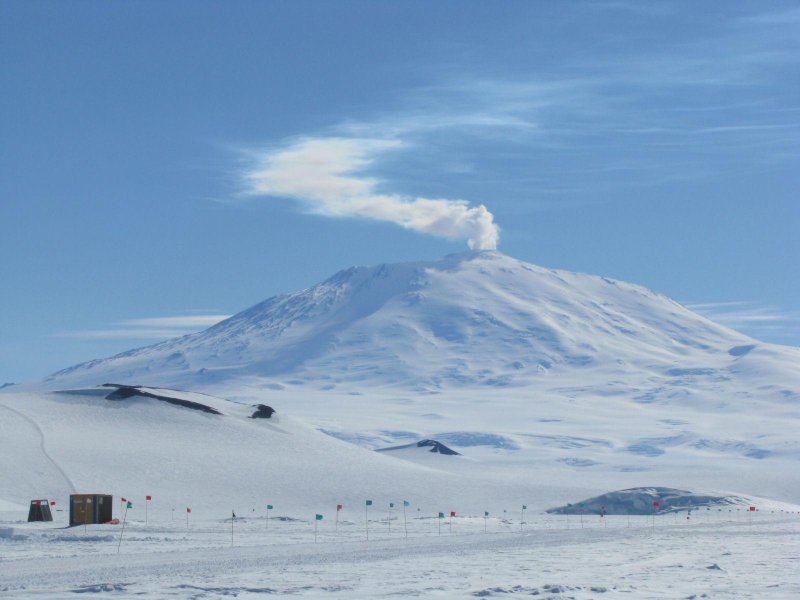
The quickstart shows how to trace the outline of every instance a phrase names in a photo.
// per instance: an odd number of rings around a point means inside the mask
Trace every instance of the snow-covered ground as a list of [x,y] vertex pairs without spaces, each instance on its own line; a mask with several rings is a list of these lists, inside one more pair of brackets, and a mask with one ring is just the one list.
[[[546,409],[550,418],[528,418],[513,435],[485,434],[501,427],[491,414],[483,417],[473,401],[456,410],[455,399],[435,398],[452,404],[454,413],[447,424],[457,433],[442,436],[463,455],[451,456],[416,447],[387,452],[374,452],[365,441],[357,445],[317,430],[312,413],[296,418],[279,405],[271,419],[253,419],[254,406],[201,394],[155,390],[209,406],[221,415],[173,405],[151,397],[133,396],[119,401],[105,398],[113,389],[101,388],[64,393],[0,393],[0,500],[25,506],[30,499],[46,497],[64,503],[71,492],[88,491],[135,497],[150,495],[179,510],[190,505],[202,519],[206,510],[229,506],[251,508],[269,503],[300,514],[344,502],[347,506],[371,498],[382,505],[409,499],[418,507],[462,512],[497,512],[527,503],[534,510],[543,510],[622,488],[664,486],[719,495],[731,494],[763,504],[764,500],[793,502],[798,484],[792,456],[755,458],[736,453],[711,452],[704,448],[669,448],[660,454],[631,452],[629,437],[648,433],[648,421],[626,417],[631,433],[617,431],[614,412],[553,406]],[[335,405],[363,429],[374,419],[385,426],[395,419],[389,402],[377,414],[344,401]],[[743,425],[732,417],[719,416],[713,427],[735,427],[756,429],[758,420]],[[770,426],[788,441],[795,435],[775,419]],[[582,428],[593,428],[595,438],[572,434]]]
[[231,519],[192,520],[187,528],[183,514],[173,520],[163,508],[153,510],[147,526],[139,518],[127,523],[120,546],[120,525],[63,529],[64,515],[56,512],[56,524],[17,524],[6,512],[0,530],[0,595],[5,598],[64,598],[83,594],[105,598],[145,595],[149,598],[251,598],[284,595],[313,598],[370,598],[415,597],[431,598],[530,597],[567,599],[638,598],[788,599],[800,597],[800,516],[759,512],[748,522],[746,514],[704,513],[690,521],[671,515],[648,517],[585,517],[582,528],[577,517],[529,515],[520,529],[519,517],[506,521],[490,518],[485,526],[483,517],[456,517],[451,530],[445,518],[439,535],[436,518],[409,518],[407,539],[401,518],[395,512],[390,531],[386,515],[373,515],[367,542],[361,508],[344,510],[337,532],[330,511],[320,523],[315,544],[313,514],[297,521],[264,520],[262,515],[236,520],[231,541]]
[[[340,598],[420,597],[673,598],[793,598],[800,592],[800,508],[789,503],[757,497],[758,472],[740,467],[738,483],[730,472],[726,481],[745,494],[704,510],[649,516],[547,515],[543,510],[633,482],[695,484],[707,490],[714,462],[681,473],[680,460],[656,472],[594,470],[535,460],[531,453],[501,450],[475,452],[476,446],[459,447],[474,456],[450,456],[415,447],[380,453],[327,435],[279,411],[269,419],[251,419],[253,406],[198,394],[156,390],[215,408],[217,415],[141,396],[108,401],[109,388],[68,393],[0,394],[0,596],[12,598],[60,598],[89,592],[93,597],[216,598],[280,595]],[[128,515],[120,546],[121,524],[67,528],[68,494],[74,490],[114,494],[116,518]],[[53,523],[24,523],[30,498],[56,500]],[[571,452],[577,446],[569,439],[553,438]],[[126,514],[121,495],[134,502]],[[345,504],[336,525],[336,504]],[[145,495],[151,495],[145,524]],[[238,514],[231,533],[231,510]]]

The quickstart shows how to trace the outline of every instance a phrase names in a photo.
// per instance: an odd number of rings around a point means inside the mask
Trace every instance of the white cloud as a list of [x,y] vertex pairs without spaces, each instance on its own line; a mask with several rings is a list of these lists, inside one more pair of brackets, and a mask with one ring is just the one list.
[[57,337],[65,337],[77,339],[120,339],[143,340],[161,340],[179,337],[192,332],[180,329],[155,329],[115,328],[110,329],[84,330],[58,334]]
[[465,239],[471,249],[495,249],[498,241],[499,231],[492,214],[482,205],[471,207],[467,201],[406,196],[379,191],[382,181],[363,173],[381,154],[402,147],[400,140],[354,137],[306,137],[295,141],[284,147],[267,152],[257,157],[254,166],[245,173],[249,194],[287,198],[301,201],[315,214],[331,217],[357,217],[391,222],[408,229],[450,239]]
[[117,323],[118,325],[137,328],[154,328],[158,327],[169,328],[202,328],[209,327],[221,321],[230,317],[230,315],[218,314],[198,314],[196,315],[144,318],[127,320]]
[[114,323],[109,328],[66,332],[55,336],[79,339],[120,339],[143,340],[160,340],[178,337],[204,329],[230,317],[230,315],[220,314],[193,314],[189,315],[130,319]]
[[794,7],[780,11],[769,12],[741,17],[740,20],[744,25],[757,24],[769,24],[789,27],[800,23],[800,7]]
[[784,338],[788,340],[795,339],[797,333],[800,329],[800,314],[773,306],[750,301],[734,301],[732,302],[695,303],[686,304],[688,308],[706,316],[714,321],[758,338],[762,336],[777,339]]

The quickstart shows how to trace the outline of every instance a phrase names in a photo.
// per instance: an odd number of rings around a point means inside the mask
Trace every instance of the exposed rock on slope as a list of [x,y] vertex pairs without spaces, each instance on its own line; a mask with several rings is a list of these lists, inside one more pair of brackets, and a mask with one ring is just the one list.
[[388,452],[390,453],[395,451],[420,448],[427,452],[445,455],[460,455],[460,453],[435,440],[426,439],[415,443],[385,448],[377,449],[378,452]]
[[[616,491],[548,510],[551,514],[585,514],[634,515],[648,515],[679,510],[706,508],[717,508],[747,505],[747,499],[734,496],[720,496],[700,494],[666,487],[643,487]],[[653,505],[658,501],[658,506]]]

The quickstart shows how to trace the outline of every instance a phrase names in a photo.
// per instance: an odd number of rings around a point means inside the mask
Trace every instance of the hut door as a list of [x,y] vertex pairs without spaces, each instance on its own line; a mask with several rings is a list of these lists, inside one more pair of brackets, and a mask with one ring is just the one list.
[[78,498],[74,497],[71,499],[72,503],[72,525],[82,524],[85,520],[85,511],[84,498]]
[[93,506],[91,497],[85,497],[81,498],[73,498],[73,512],[74,518],[73,525],[78,525],[90,523],[93,523]]

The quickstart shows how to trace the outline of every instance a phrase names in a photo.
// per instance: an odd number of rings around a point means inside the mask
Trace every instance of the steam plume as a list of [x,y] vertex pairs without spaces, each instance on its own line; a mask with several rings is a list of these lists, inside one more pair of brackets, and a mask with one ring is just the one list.
[[357,174],[372,163],[377,154],[399,147],[401,142],[363,138],[332,138],[304,138],[285,148],[274,151],[259,159],[259,163],[245,175],[253,194],[291,198],[304,202],[313,213],[332,217],[360,217],[392,222],[411,230],[451,239],[466,239],[471,249],[495,249],[498,241],[499,230],[491,213],[482,205],[471,207],[467,201],[403,196],[377,192],[380,180]]

